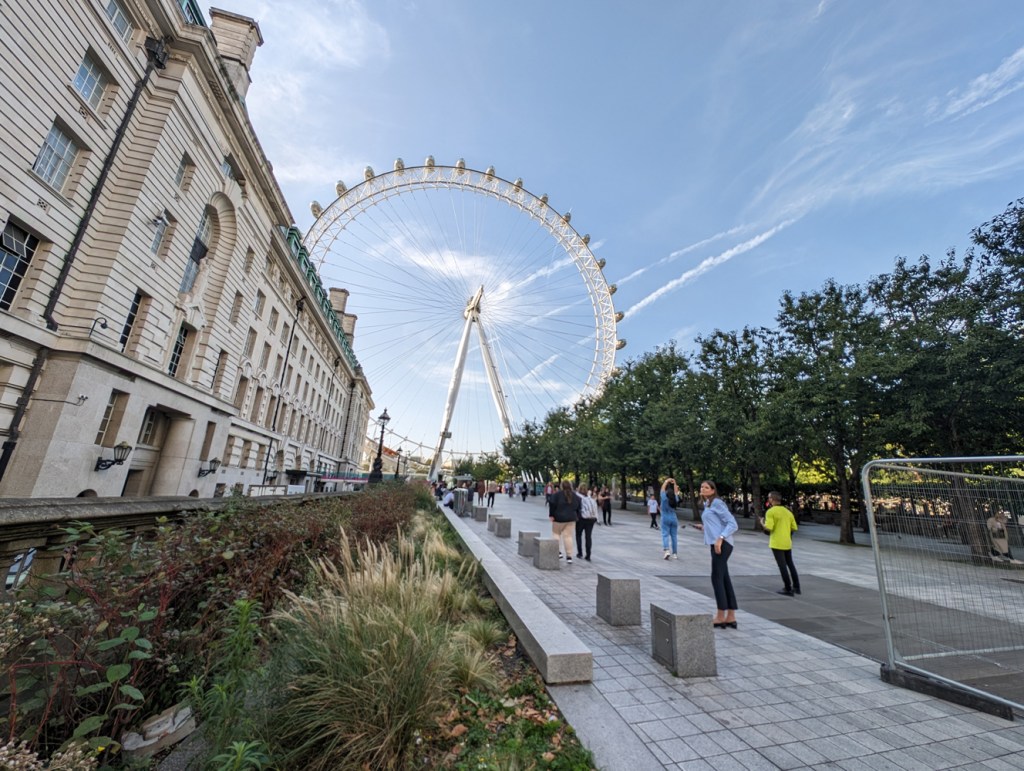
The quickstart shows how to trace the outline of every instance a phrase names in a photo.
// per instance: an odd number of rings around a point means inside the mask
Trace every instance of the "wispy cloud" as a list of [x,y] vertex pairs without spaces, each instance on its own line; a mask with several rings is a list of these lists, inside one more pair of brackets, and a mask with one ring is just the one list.
[[676,279],[669,282],[624,312],[624,317],[628,318],[659,299],[687,284],[716,267],[730,260],[737,255],[742,254],[755,248],[766,241],[785,228],[794,223],[796,219],[791,219],[782,222],[767,230],[715,256],[707,258],[695,267],[685,272]]
[[326,0],[313,4],[305,0],[279,0],[273,3],[262,2],[257,5],[254,17],[269,20],[260,24],[273,27],[273,35],[281,40],[293,67],[311,63],[324,67],[361,68],[378,59],[386,59],[390,54],[390,41],[386,30],[372,18],[361,0]]
[[1005,58],[995,70],[976,77],[963,89],[950,91],[947,95],[949,99],[943,111],[943,117],[960,117],[971,114],[988,106],[1024,87],[1024,46]]
[[669,263],[685,255],[716,241],[736,234],[744,230],[746,226],[736,226],[703,239],[695,243],[672,252],[667,256],[634,271],[615,283],[620,286],[642,275],[653,268]]

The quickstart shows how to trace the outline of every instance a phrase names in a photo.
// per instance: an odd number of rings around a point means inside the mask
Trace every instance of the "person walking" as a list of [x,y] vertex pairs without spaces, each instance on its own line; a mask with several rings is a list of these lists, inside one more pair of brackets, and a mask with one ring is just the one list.
[[495,497],[499,489],[498,483],[492,480],[487,483],[487,507],[493,507],[495,502]]
[[668,478],[663,483],[660,496],[661,522],[660,526],[665,560],[678,559],[678,531],[680,527],[678,520],[676,509],[678,502],[676,494],[676,481],[672,478]]
[[659,504],[658,500],[655,496],[653,488],[650,488],[648,495],[647,506],[648,512],[651,518],[650,528],[655,529],[659,527],[658,522]]
[[523,502],[527,502],[526,501],[528,495],[528,491],[527,482],[524,480],[521,485],[520,490],[521,497]]
[[559,490],[552,493],[549,505],[549,518],[552,523],[552,535],[560,541],[560,558],[564,557],[568,563],[572,562],[575,528],[581,512],[581,501],[574,491],[572,485],[568,480],[563,480]]
[[612,498],[611,493],[607,486],[603,486],[598,494],[597,501],[602,514],[603,525],[612,526]]
[[576,526],[575,536],[577,548],[577,558],[581,558],[591,562],[592,544],[592,533],[598,517],[598,503],[590,494],[586,485],[580,484],[577,489],[576,493],[580,500],[581,507],[580,516]]
[[486,492],[486,482],[482,479],[477,480],[475,488],[477,496],[477,505],[484,506],[484,499]]
[[712,564],[711,579],[715,595],[717,611],[712,621],[715,628],[737,628],[738,624],[735,618],[737,603],[728,570],[728,560],[733,550],[732,534],[738,530],[738,526],[733,515],[723,500],[718,496],[716,484],[710,480],[706,480],[701,483],[700,494],[703,501],[702,524],[694,526],[703,531],[705,544],[710,547]]
[[759,523],[770,535],[769,545],[775,558],[785,587],[777,593],[789,596],[801,594],[799,578],[792,559],[792,533],[799,529],[792,511],[782,505],[782,498],[780,493],[772,491],[766,496],[770,507],[763,518],[759,519]]

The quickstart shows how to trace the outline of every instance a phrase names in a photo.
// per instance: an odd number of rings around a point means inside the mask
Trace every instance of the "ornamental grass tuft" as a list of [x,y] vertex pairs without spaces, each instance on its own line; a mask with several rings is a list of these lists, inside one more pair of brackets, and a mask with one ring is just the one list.
[[452,570],[421,554],[411,541],[400,535],[396,551],[366,541],[353,549],[344,533],[341,565],[316,561],[311,588],[305,596],[289,595],[288,606],[278,610],[273,619],[277,635],[268,669],[268,706],[267,738],[281,767],[318,769],[403,769],[419,732],[427,730],[450,703],[452,690],[469,682],[487,686],[496,682],[486,655],[481,650],[473,654],[456,631],[465,619],[467,567]]

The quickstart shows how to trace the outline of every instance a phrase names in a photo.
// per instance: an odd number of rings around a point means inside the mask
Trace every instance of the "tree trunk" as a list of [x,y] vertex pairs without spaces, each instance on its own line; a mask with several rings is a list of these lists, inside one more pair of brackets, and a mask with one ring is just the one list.
[[760,531],[761,529],[757,521],[763,514],[761,483],[761,476],[758,470],[751,470],[750,474],[753,510],[754,515],[753,530]]
[[701,522],[699,503],[699,496],[693,471],[692,469],[687,469],[684,473],[688,489],[691,502],[692,519],[695,524]]
[[842,544],[856,544],[852,525],[850,491],[850,481],[846,473],[845,468],[841,469],[837,467],[840,497],[840,537],[839,542]]
[[628,498],[627,477],[625,468],[620,470],[621,492],[621,510],[627,510]]

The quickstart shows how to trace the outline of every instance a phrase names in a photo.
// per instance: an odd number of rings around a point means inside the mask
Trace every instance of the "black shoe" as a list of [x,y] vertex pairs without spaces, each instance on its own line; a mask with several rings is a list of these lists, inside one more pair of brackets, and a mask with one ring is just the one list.
[[584,557],[583,556],[582,553],[577,553],[576,557],[579,559]]
[[793,596],[795,592],[791,589],[781,589],[776,592],[776,593],[787,596]]
[[724,622],[714,622],[713,627],[717,629],[724,629],[728,627],[728,624]]
[[793,592],[796,595],[800,595],[801,593],[801,591],[799,587],[794,587]]
[[591,557],[589,555],[584,558],[587,561],[591,561]]
[[738,629],[738,624],[735,620],[731,622],[725,622],[723,625],[724,628],[727,628]]

